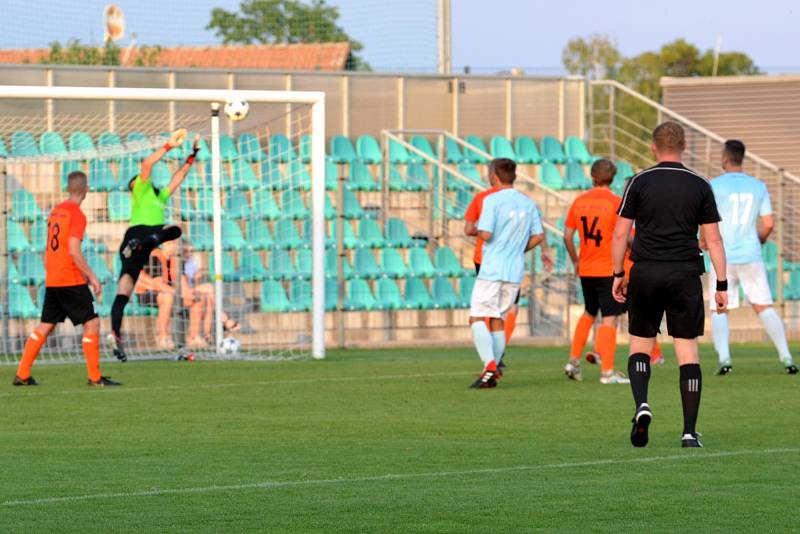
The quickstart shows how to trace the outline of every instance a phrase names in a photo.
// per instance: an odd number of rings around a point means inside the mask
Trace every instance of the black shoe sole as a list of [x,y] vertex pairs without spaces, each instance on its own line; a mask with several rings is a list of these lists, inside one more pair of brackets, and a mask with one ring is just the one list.
[[682,448],[703,448],[703,447],[698,441],[694,440],[685,440],[683,441],[682,442]]
[[795,366],[790,366],[785,368],[787,374],[792,375],[798,374],[798,368]]
[[118,349],[114,349],[113,352],[115,357],[121,362],[126,362],[128,358],[126,354],[122,351]]
[[717,376],[723,376],[728,374],[732,372],[732,367],[730,366],[724,366],[719,369],[716,373]]
[[494,375],[485,380],[484,381],[483,376],[480,377],[468,387],[471,389],[482,389],[493,388],[497,386],[497,383]]
[[631,435],[631,444],[635,447],[641,448],[646,446],[649,440],[648,429],[652,419],[652,416],[648,414],[644,414],[634,419],[634,423]]

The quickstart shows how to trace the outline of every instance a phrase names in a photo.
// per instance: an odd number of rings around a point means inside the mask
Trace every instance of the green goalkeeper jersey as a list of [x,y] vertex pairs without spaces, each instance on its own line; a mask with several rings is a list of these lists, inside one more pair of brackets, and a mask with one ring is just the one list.
[[153,186],[152,180],[142,181],[138,175],[134,182],[133,188],[131,192],[132,199],[131,206],[131,218],[130,222],[131,226],[143,225],[152,226],[163,226],[165,223],[165,213],[170,194],[169,190],[165,188],[159,190]]

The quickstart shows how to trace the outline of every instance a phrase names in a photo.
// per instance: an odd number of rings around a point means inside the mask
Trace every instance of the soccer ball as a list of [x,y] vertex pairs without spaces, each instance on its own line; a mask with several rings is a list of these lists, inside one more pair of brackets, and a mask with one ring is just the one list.
[[220,352],[224,355],[232,356],[238,353],[241,347],[241,343],[235,338],[231,337],[226,337],[221,341],[220,346]]
[[226,102],[224,108],[224,112],[231,121],[241,121],[247,117],[249,110],[249,104],[246,100],[240,99],[231,99]]

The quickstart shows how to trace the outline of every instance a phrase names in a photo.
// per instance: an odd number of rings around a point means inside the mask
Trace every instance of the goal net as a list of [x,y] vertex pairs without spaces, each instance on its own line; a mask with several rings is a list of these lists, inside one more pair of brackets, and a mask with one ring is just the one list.
[[[182,127],[189,131],[185,144],[168,152],[151,170],[154,188],[165,188],[189,155],[194,134],[200,135],[200,150],[184,181],[167,202],[166,222],[182,227],[181,239],[163,244],[149,257],[124,313],[123,340],[128,359],[197,357],[218,358],[279,359],[324,355],[324,215],[332,210],[324,191],[324,103],[320,94],[293,92],[93,89],[36,87],[24,95],[20,88],[0,87],[0,203],[5,214],[0,224],[7,238],[0,246],[0,316],[5,335],[0,343],[0,362],[15,363],[41,312],[45,283],[44,252],[47,242],[47,216],[51,208],[67,198],[66,183],[70,171],[81,170],[88,175],[90,191],[81,206],[88,220],[82,250],[104,289],[95,302],[103,336],[110,332],[110,314],[121,266],[119,246],[130,223],[131,200],[128,182],[139,173],[143,159],[164,144],[171,130]],[[80,331],[67,320],[52,333],[40,357],[43,361],[82,362]],[[248,117],[236,122],[211,110],[233,97],[250,102]],[[104,357],[111,357],[110,347],[103,348]]]

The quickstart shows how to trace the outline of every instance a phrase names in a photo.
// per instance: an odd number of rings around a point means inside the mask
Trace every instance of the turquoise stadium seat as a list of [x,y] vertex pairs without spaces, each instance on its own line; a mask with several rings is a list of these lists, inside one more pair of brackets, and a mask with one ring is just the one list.
[[92,159],[89,163],[88,182],[89,180],[90,191],[103,192],[113,191],[118,188],[119,184],[117,177],[115,177],[109,165],[105,160],[99,159]]
[[[408,164],[411,160],[411,156],[405,146],[390,138],[389,143],[389,162],[395,164]],[[419,156],[415,155],[415,161],[420,161],[421,159]]]
[[354,274],[356,277],[368,279],[376,279],[382,276],[383,272],[377,262],[374,253],[370,250],[366,248],[361,248],[355,251],[353,266]]
[[[222,273],[223,281],[228,282],[236,282],[241,280],[241,271],[237,267],[233,258],[229,252],[224,252],[221,254],[222,266]],[[212,280],[215,278],[215,272],[216,274],[213,257],[209,259],[209,274]]]
[[282,163],[286,163],[297,160],[298,157],[296,152],[289,139],[284,134],[276,133],[271,136],[270,145],[270,157]]
[[312,136],[309,134],[304,134],[300,137],[298,149],[300,160],[303,163],[307,164],[311,162],[312,152]]
[[33,221],[45,218],[45,215],[39,207],[33,195],[26,190],[22,189],[12,193],[11,206],[11,211],[7,218],[18,221]]
[[240,135],[237,142],[238,151],[241,157],[246,161],[250,163],[259,163],[267,158],[263,150],[257,137],[251,133],[245,133]]
[[5,143],[2,138],[1,136],[0,138],[0,157],[2,157],[7,158],[9,155]]
[[367,248],[383,248],[386,243],[381,228],[375,220],[365,219],[360,221],[359,226],[358,240],[360,247]]
[[118,164],[118,174],[119,180],[118,185],[118,189],[127,191],[130,180],[139,175],[141,168],[141,164],[139,160],[129,155],[126,155],[121,158]]
[[567,136],[564,147],[566,156],[568,160],[582,164],[588,164],[592,163],[592,157],[583,141],[575,136]]
[[518,136],[515,141],[515,151],[517,155],[517,161],[521,164],[539,164],[542,162],[542,158],[538,149],[533,139],[527,136]]
[[78,170],[85,171],[80,162],[76,160],[63,160],[60,164],[60,179],[61,187],[62,191],[66,191],[67,187],[68,179],[68,175],[72,172]]
[[338,182],[339,170],[336,163],[333,162],[330,158],[326,158],[325,167],[325,174],[326,190],[331,191],[335,191],[338,187]]
[[296,266],[299,276],[306,280],[311,279],[313,271],[313,255],[311,249],[299,249],[296,254]]
[[313,295],[312,288],[309,282],[304,280],[293,280],[289,287],[289,298],[291,305],[291,311],[301,312],[310,310],[313,302]]
[[396,218],[391,218],[387,220],[385,231],[386,235],[385,243],[387,247],[398,248],[409,248],[417,246],[424,246],[422,242],[418,240],[414,240],[411,236],[404,221]]
[[117,160],[122,157],[125,147],[118,133],[105,131],[101,133],[98,138],[97,147],[99,153],[104,157],[110,157]]
[[475,276],[466,276],[461,279],[459,286],[459,296],[461,303],[461,307],[469,308],[471,304],[471,297],[475,282]]
[[559,190],[563,189],[565,185],[563,180],[556,165],[548,161],[543,161],[540,168],[540,173],[539,180],[541,184],[552,189]]
[[628,163],[619,159],[616,163],[617,171],[612,182],[611,187],[612,191],[619,195],[623,193],[626,181],[635,174],[632,166]]
[[40,151],[42,155],[51,156],[64,156],[67,152],[66,146],[62,137],[58,132],[44,132],[40,138]]
[[209,189],[203,189],[195,193],[195,198],[193,201],[187,193],[181,194],[181,218],[184,220],[211,220],[213,217],[213,192]]
[[428,139],[420,135],[415,135],[411,137],[410,144],[431,158],[436,160],[437,158],[430,142]]
[[39,310],[32,300],[29,290],[25,286],[11,282],[8,287],[8,307],[9,315],[13,318],[22,318],[31,319],[39,316]]
[[220,159],[224,162],[230,162],[236,160],[239,156],[234,140],[228,134],[221,134],[219,139],[220,145]]
[[[131,214],[131,202],[130,193],[121,191],[113,191],[108,195],[107,202],[109,220],[112,222],[116,222],[129,221]],[[186,198],[185,193],[182,198],[182,199]]]
[[291,311],[292,306],[281,283],[274,280],[267,280],[262,283],[261,289],[260,310],[265,313],[282,313]]
[[108,265],[102,255],[97,252],[91,252],[86,255],[86,261],[92,269],[100,282],[104,283],[114,279],[114,275],[109,268]]
[[[345,249],[353,249],[357,248],[359,244],[351,225],[349,221],[341,221],[343,225],[343,245]],[[335,241],[338,236],[339,221],[333,221],[333,233],[332,237]]]
[[541,141],[542,152],[544,160],[557,164],[562,164],[566,162],[566,156],[564,153],[561,143],[553,136],[544,136]]
[[33,136],[30,132],[20,131],[12,133],[11,142],[11,157],[35,157],[41,155]]
[[591,180],[587,177],[581,164],[576,162],[571,161],[566,164],[566,169],[564,183],[564,188],[572,190],[586,190],[591,188],[592,184]]
[[17,262],[17,271],[22,278],[22,282],[29,285],[40,285],[45,283],[45,269],[41,255],[31,251],[20,253]]
[[405,293],[405,301],[409,308],[418,309],[431,309],[435,308],[434,302],[423,280],[415,277],[411,277],[406,280]]
[[465,158],[461,150],[461,146],[453,139],[449,137],[445,137],[445,161],[448,163],[460,163],[465,161]]
[[409,276],[410,272],[401,255],[398,250],[390,248],[382,250],[381,257],[381,270],[388,276],[392,278],[405,278]]
[[40,253],[44,251],[46,247],[48,230],[47,225],[47,220],[43,218],[34,221],[30,228],[30,242],[33,250]]
[[430,189],[431,185],[430,177],[423,163],[413,162],[408,164],[407,169],[407,179],[408,187],[413,191],[426,191]]
[[139,132],[131,132],[126,136],[125,149],[130,155],[139,159],[145,158],[151,152],[149,139],[143,134]]
[[455,196],[455,202],[451,202],[450,198],[445,200],[445,207],[447,215],[450,218],[462,219],[468,206],[472,200],[473,196],[470,192],[462,189],[457,189]]
[[84,253],[87,253],[92,251],[97,252],[107,252],[108,248],[106,244],[102,241],[90,238],[84,238],[81,244],[81,248]]
[[[465,156],[469,162],[479,164],[485,164],[489,162],[489,159],[471,148],[465,148],[464,153]],[[468,135],[465,139],[466,142],[484,153],[489,153],[483,141],[480,137],[473,135]]]
[[234,187],[238,189],[253,190],[260,187],[260,182],[250,163],[243,159],[237,159],[231,163],[232,177]]
[[246,194],[241,191],[234,191],[226,195],[223,216],[229,219],[248,219],[251,215],[251,208]]
[[222,219],[222,229],[221,227],[223,250],[240,250],[246,246],[246,243],[243,236],[238,222],[230,219]]
[[462,163],[457,166],[457,170],[465,177],[471,180],[471,183],[455,177],[448,173],[447,177],[448,177],[446,186],[448,191],[467,190],[473,190],[476,188],[482,188],[485,186],[481,182],[481,177],[479,172],[473,163]]
[[348,164],[357,159],[356,152],[349,138],[339,135],[332,137],[330,144],[330,157],[333,162],[339,164]]
[[350,172],[348,181],[346,183],[346,187],[355,191],[379,191],[381,188],[379,181],[375,180],[367,164],[362,161],[356,160],[350,166]]
[[452,250],[448,246],[443,246],[436,249],[435,256],[435,265],[436,269],[440,275],[448,277],[461,277],[464,273],[465,269],[459,261]]
[[461,302],[456,294],[452,284],[447,278],[441,277],[436,277],[433,281],[432,290],[434,303],[437,308],[448,309],[460,308]]
[[253,198],[252,215],[260,219],[275,220],[281,217],[281,211],[276,201],[274,196],[270,191],[260,189],[253,192]]
[[306,165],[302,164],[299,160],[293,160],[288,164],[287,175],[287,181],[290,187],[301,188],[305,191],[311,191],[311,176],[307,169]]
[[240,260],[239,279],[244,282],[262,281],[268,278],[268,272],[263,263],[260,254],[254,250],[246,249],[241,252]]
[[275,243],[268,225],[262,220],[252,219],[247,221],[247,238],[248,246],[255,250],[264,250],[273,248]]
[[201,177],[196,164],[195,164],[190,167],[184,180],[181,185],[181,189],[192,191],[197,191],[205,187],[210,187],[210,183],[206,183]]
[[409,263],[410,269],[414,276],[424,278],[431,278],[436,276],[437,272],[427,251],[422,248],[414,248],[410,250],[409,257]]
[[192,221],[189,225],[189,232],[188,239],[191,243],[194,249],[200,251],[209,251],[213,250],[213,232],[210,224],[204,221]]
[[397,283],[393,280],[386,278],[377,281],[377,298],[382,309],[389,310],[398,310],[408,308],[401,294]]
[[380,147],[376,139],[369,135],[362,135],[357,140],[356,145],[356,149],[359,159],[369,164],[377,164],[382,162],[383,160]]
[[[196,156],[196,162],[206,163],[211,160],[211,152],[205,139],[201,137],[198,144],[199,150]],[[193,132],[189,132],[182,147],[182,152],[184,156],[188,156],[193,150],[194,139],[196,134]]]
[[358,219],[367,218],[367,215],[359,203],[357,198],[353,192],[346,189],[343,193],[344,204],[343,209],[343,216],[347,219]]
[[490,152],[493,158],[508,158],[517,161],[517,156],[511,143],[510,140],[503,136],[493,136],[490,141]]
[[325,219],[329,220],[333,219],[337,216],[337,212],[329,196],[326,193],[325,198],[325,202],[324,213]]
[[309,218],[310,212],[302,198],[299,191],[291,189],[283,192],[281,198],[281,216],[286,218],[299,219]]
[[81,131],[76,131],[71,134],[69,138],[69,151],[82,153],[84,155],[84,159],[91,159],[97,156],[97,150],[91,137],[88,133]]
[[270,255],[267,270],[269,278],[275,280],[287,280],[299,278],[299,275],[289,252],[285,250],[273,250]]
[[33,249],[21,225],[13,220],[9,220],[7,223],[7,251],[13,253],[33,250]]
[[368,283],[362,279],[353,279],[346,284],[345,310],[361,310],[368,311],[382,309],[379,303],[376,299]]
[[167,187],[172,177],[172,173],[166,163],[162,161],[158,161],[152,168],[150,178],[154,187],[161,189]]
[[295,249],[305,247],[305,243],[300,234],[294,221],[287,219],[280,219],[275,226],[275,246],[280,249]]
[[286,189],[287,185],[286,181],[278,163],[270,158],[262,161],[260,165],[261,175],[261,181],[265,186],[274,191]]

